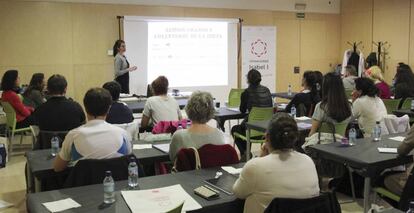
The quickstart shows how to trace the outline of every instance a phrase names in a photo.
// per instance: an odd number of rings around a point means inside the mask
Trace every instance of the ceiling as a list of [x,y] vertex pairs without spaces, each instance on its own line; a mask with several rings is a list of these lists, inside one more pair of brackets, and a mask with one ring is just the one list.
[[277,11],[295,11],[295,3],[305,3],[306,5],[304,12],[327,13],[340,13],[340,0],[24,0],[26,1],[61,2],[91,3],[116,4],[152,5],[167,6],[197,7],[208,8],[218,8],[241,9],[268,10]]

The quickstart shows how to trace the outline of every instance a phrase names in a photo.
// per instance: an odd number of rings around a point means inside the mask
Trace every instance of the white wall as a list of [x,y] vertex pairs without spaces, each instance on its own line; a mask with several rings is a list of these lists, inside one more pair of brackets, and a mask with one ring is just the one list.
[[153,5],[172,6],[189,7],[216,8],[239,9],[282,11],[295,11],[295,3],[306,3],[307,6],[304,12],[327,13],[331,13],[340,14],[340,0],[23,0],[26,1],[38,1],[61,2],[97,3],[129,4],[146,5]]

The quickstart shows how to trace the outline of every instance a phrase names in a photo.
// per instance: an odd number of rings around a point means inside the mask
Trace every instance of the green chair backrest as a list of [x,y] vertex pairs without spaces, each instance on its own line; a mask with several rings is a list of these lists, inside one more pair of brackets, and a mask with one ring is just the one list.
[[183,201],[180,205],[173,209],[167,212],[168,213],[181,213],[182,212],[182,208],[183,208],[184,203]]
[[3,110],[6,114],[6,124],[9,129],[13,131],[15,130],[16,124],[16,113],[13,107],[7,102],[1,101],[1,105],[3,106]]
[[342,136],[346,137],[346,130],[349,123],[350,122],[342,122],[334,124],[333,124],[329,122],[322,122],[319,128],[319,131],[325,133],[332,133],[334,132],[333,125],[335,128],[335,134],[338,134]]
[[382,99],[384,103],[387,110],[388,115],[389,114],[393,114],[393,111],[398,110],[399,102],[400,104],[401,99]]
[[[249,113],[248,120],[249,122],[262,121],[269,120],[272,118],[273,114],[273,108],[271,107],[252,107],[251,111]],[[252,130],[250,134],[250,137],[264,136],[265,133],[253,130]]]
[[228,107],[239,107],[241,102],[241,95],[244,90],[245,89],[238,89],[232,88],[230,91],[228,98]]
[[352,97],[353,90],[345,90],[346,96],[348,99],[351,99]]
[[406,98],[403,103],[401,107],[401,109],[406,110],[412,109],[411,108],[411,103],[413,99],[414,98]]

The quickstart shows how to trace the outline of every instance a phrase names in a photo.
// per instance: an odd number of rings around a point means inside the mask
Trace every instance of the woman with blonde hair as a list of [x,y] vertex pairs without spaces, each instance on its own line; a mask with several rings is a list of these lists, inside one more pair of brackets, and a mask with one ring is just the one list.
[[382,70],[377,66],[372,66],[367,70],[365,71],[365,75],[369,78],[374,81],[375,85],[379,90],[380,91],[379,96],[382,99],[390,99],[391,97],[391,91],[389,85],[385,82],[382,74]]

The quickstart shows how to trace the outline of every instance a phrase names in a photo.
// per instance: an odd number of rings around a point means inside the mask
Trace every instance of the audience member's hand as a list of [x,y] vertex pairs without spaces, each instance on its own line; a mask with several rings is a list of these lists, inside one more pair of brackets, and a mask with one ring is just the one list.
[[137,70],[137,66],[135,66],[128,68],[129,73],[130,72],[134,72],[133,71]]
[[354,90],[351,95],[352,97],[352,102],[353,102],[358,98],[360,97],[360,92],[356,90]]
[[269,152],[266,144],[268,143],[266,143],[262,145],[261,148],[261,152],[260,157],[263,157],[269,154]]

